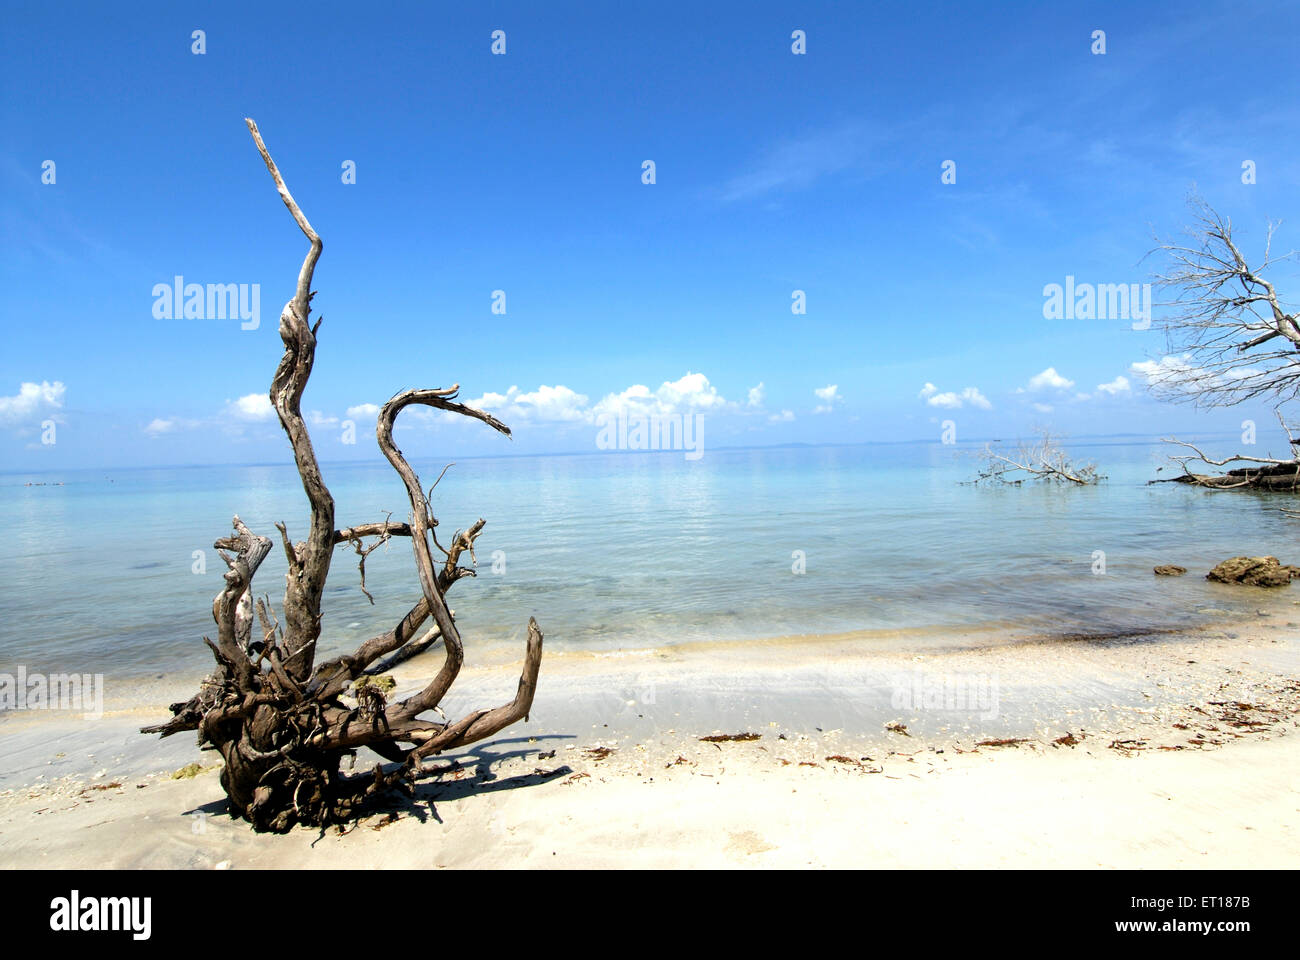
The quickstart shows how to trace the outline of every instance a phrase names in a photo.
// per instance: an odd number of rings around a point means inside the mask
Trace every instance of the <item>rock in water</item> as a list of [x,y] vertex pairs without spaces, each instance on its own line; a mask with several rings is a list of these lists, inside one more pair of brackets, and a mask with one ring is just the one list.
[[1186,573],[1186,568],[1178,565],[1170,564],[1158,565],[1153,568],[1155,574],[1163,576],[1180,576]]
[[1280,564],[1277,558],[1269,556],[1263,557],[1234,557],[1224,561],[1214,568],[1206,575],[1206,579],[1217,582],[1270,587],[1287,586],[1291,580],[1300,575],[1300,568]]

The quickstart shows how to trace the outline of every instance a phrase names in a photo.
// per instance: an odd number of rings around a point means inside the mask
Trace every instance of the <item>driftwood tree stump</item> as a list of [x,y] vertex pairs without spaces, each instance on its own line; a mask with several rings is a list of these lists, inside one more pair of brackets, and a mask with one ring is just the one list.
[[[312,515],[307,540],[291,543],[285,524],[276,524],[288,563],[282,624],[264,599],[253,602],[252,579],[272,548],[272,539],[254,533],[236,515],[232,534],[214,543],[227,566],[224,587],[212,602],[217,641],[204,637],[218,664],[191,700],[171,705],[173,719],[141,730],[165,736],[196,729],[200,748],[219,750],[225,763],[220,777],[232,810],[259,830],[286,831],[296,824],[322,826],[354,817],[367,797],[395,789],[406,789],[421,775],[424,757],[484,739],[528,715],[534,696],[542,652],[542,634],[534,619],[529,621],[524,665],[515,699],[494,709],[474,711],[451,723],[422,716],[437,709],[457,677],[463,661],[463,644],[444,594],[458,579],[475,574],[472,567],[458,565],[485,525],[482,519],[454,537],[445,549],[437,542],[434,519],[419,479],[391,438],[395,419],[408,405],[419,404],[474,418],[509,436],[510,430],[491,415],[456,402],[458,387],[405,391],[393,397],[380,411],[376,431],[379,446],[403,482],[412,508],[410,523],[376,522],[338,529],[333,499],[324,482],[299,405],[314,362],[319,320],[309,326],[312,275],[323,244],[291,195],[251,118],[247,125],[285,205],[310,242],[294,295],[282,312],[278,329],[286,349],[271,381],[270,398],[290,442]],[[410,538],[422,596],[393,628],[364,642],[354,653],[317,664],[315,655],[321,632],[321,603],[335,547],[350,544],[359,555],[363,590],[365,555],[394,536]],[[440,640],[446,655],[440,671],[426,687],[404,700],[388,702],[392,682],[380,670],[409,652],[426,649]],[[344,776],[340,761],[365,746],[398,766],[385,770],[381,763],[365,776]],[[261,630],[261,640],[253,640],[254,608]],[[430,617],[434,623],[423,636],[416,636]]]

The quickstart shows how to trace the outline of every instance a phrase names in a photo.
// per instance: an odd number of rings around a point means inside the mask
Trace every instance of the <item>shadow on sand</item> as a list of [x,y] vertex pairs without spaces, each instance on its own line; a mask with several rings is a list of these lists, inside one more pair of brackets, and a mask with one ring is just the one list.
[[[388,814],[389,820],[373,829],[406,817],[413,817],[423,823],[430,819],[443,823],[435,802],[454,802],[475,795],[536,786],[574,772],[566,763],[553,765],[555,749],[543,749],[546,742],[576,739],[573,735],[554,734],[535,737],[505,738],[482,743],[446,759],[443,763],[429,766],[409,796],[393,792],[370,803],[357,821],[344,825],[344,834],[357,830],[364,820],[377,814]],[[493,768],[505,761],[526,758],[535,754],[538,765],[532,772],[501,778]],[[184,816],[204,818],[230,815],[224,797],[182,812]],[[398,764],[385,763],[385,771],[395,770]],[[317,841],[327,835],[327,830],[321,828]],[[365,768],[358,760],[355,775]]]

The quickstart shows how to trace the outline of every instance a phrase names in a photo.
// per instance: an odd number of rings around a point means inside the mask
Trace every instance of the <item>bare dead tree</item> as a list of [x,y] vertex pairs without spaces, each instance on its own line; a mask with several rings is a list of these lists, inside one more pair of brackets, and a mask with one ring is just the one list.
[[1074,462],[1047,429],[1041,429],[1036,440],[1020,443],[1015,451],[1008,454],[1000,452],[993,444],[987,444],[981,455],[977,474],[972,483],[1019,485],[1027,481],[1082,485],[1093,485],[1104,479],[1094,462]]
[[[1292,454],[1291,458],[1282,459],[1241,454],[1234,454],[1222,459],[1214,459],[1194,444],[1174,438],[1165,438],[1165,442],[1181,446],[1193,451],[1192,455],[1172,456],[1171,460],[1179,464],[1183,471],[1180,475],[1150,482],[1179,482],[1220,489],[1237,489],[1251,487],[1259,489],[1290,491],[1300,490],[1300,440],[1278,410],[1274,411],[1288,439]],[[1251,464],[1232,468],[1222,474],[1198,473],[1191,468],[1194,463],[1209,466],[1227,466],[1235,464]]]
[[[323,245],[286,186],[252,119],[247,126],[283,202],[310,243],[293,296],[281,314],[279,331],[286,349],[271,381],[270,398],[287,435],[312,516],[306,540],[292,543],[284,523],[276,523],[288,565],[281,623],[265,598],[255,603],[262,639],[253,641],[253,577],[273,546],[271,539],[254,533],[236,515],[233,534],[214,544],[227,566],[223,587],[212,603],[217,641],[204,637],[218,665],[190,701],[170,705],[173,719],[141,730],[165,736],[196,729],[200,748],[220,751],[224,764],[220,779],[233,812],[261,830],[286,831],[296,824],[322,826],[354,817],[368,797],[404,788],[424,774],[424,758],[478,741],[529,715],[536,687],[544,636],[530,617],[522,674],[513,701],[491,710],[474,710],[454,722],[429,720],[456,679],[464,659],[463,643],[444,595],[459,580],[475,573],[459,562],[485,527],[482,519],[454,536],[445,550],[432,533],[437,524],[417,475],[393,441],[394,421],[407,406],[423,405],[474,418],[509,437],[511,431],[493,416],[455,401],[459,387],[402,391],[385,404],[377,419],[377,444],[403,481],[412,508],[409,523],[385,521],[336,528],[333,499],[322,476],[299,404],[314,362],[320,320],[309,326],[312,275]],[[396,625],[361,644],[352,654],[315,662],[322,626],[321,602],[335,546],[351,545],[359,555],[363,591],[365,558],[375,545],[405,536],[411,543],[422,596]],[[411,650],[424,650],[440,639],[445,654],[440,672],[422,689],[400,701],[389,701],[394,683],[379,673]],[[365,746],[398,766],[386,771],[380,763],[366,776],[343,776],[340,762]],[[432,617],[433,626],[417,639],[423,624]]]
[[1152,375],[1152,388],[1160,395],[1205,406],[1231,406],[1253,398],[1292,400],[1300,390],[1300,314],[1289,312],[1267,274],[1280,263],[1296,260],[1296,250],[1280,256],[1272,255],[1272,241],[1280,222],[1269,222],[1262,260],[1252,268],[1233,237],[1233,224],[1200,199],[1188,201],[1194,213],[1194,224],[1188,228],[1186,241],[1161,243],[1149,255],[1161,253],[1167,265],[1152,278],[1164,297],[1155,304],[1167,311],[1158,323],[1165,330],[1172,361],[1158,364]]
[[[1279,265],[1297,260],[1297,252],[1273,255],[1273,239],[1280,222],[1269,222],[1261,260],[1252,266],[1234,238],[1232,221],[1195,196],[1189,202],[1195,217],[1182,242],[1162,242],[1147,255],[1161,254],[1166,264],[1152,279],[1163,294],[1157,305],[1165,311],[1159,322],[1167,335],[1167,356],[1148,367],[1147,377],[1156,396],[1204,407],[1225,407],[1256,399],[1271,400],[1292,448],[1287,460],[1238,454],[1214,460],[1190,443],[1167,437],[1167,441],[1191,449],[1194,455],[1172,458],[1185,472],[1171,480],[1221,488],[1258,487],[1297,489],[1293,478],[1300,469],[1299,449],[1281,411],[1300,391],[1300,314],[1279,295],[1271,277]],[[1196,473],[1189,465],[1194,462],[1212,466],[1245,464],[1223,475]]]

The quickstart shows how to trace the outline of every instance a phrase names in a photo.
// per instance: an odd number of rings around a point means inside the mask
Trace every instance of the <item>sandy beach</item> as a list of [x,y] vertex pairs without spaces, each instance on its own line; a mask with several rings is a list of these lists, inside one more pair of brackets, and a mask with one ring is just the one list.
[[[961,648],[877,648],[852,635],[594,653],[548,652],[532,720],[470,749],[436,759],[440,773],[419,783],[413,800],[398,800],[348,827],[261,836],[226,814],[214,753],[199,753],[188,734],[162,742],[133,733],[162,706],[110,710],[94,724],[54,718],[11,718],[2,730],[13,771],[0,798],[0,865],[7,867],[171,868],[370,867],[1286,867],[1300,861],[1300,651],[1289,626],[1261,616],[1256,622],[1160,636],[1047,638],[1035,643],[999,644],[995,634],[971,637]],[[516,668],[505,659],[465,670],[448,713],[509,698]],[[439,665],[435,653],[400,667],[399,685],[412,687]]]

